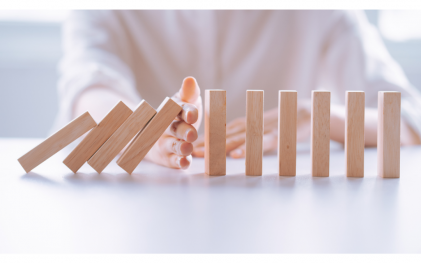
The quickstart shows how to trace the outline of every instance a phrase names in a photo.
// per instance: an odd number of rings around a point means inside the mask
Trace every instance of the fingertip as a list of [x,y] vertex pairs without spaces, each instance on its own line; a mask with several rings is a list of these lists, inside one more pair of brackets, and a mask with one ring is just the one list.
[[189,102],[195,102],[200,95],[200,89],[195,78],[190,76],[191,77],[186,77],[183,81],[182,86],[180,90],[180,96],[181,100]]
[[193,151],[193,155],[196,157],[198,157],[203,158],[204,156],[204,147],[196,147]]
[[236,149],[230,152],[230,157],[235,158],[243,158],[245,154],[243,149]]
[[180,145],[180,152],[182,155],[186,155],[186,156],[191,154],[193,150],[193,145],[191,143],[185,142]]
[[194,130],[190,130],[186,133],[185,137],[185,141],[190,143],[194,142],[197,138],[198,137],[197,132],[193,131]]
[[178,163],[180,168],[184,170],[188,169],[190,167],[192,160],[191,155],[183,157],[179,157],[178,159]]

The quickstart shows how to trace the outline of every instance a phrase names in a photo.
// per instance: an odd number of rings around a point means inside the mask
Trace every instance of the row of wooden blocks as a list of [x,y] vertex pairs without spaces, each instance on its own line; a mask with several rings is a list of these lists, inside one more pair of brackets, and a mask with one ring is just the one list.
[[[378,96],[378,134],[377,138],[378,158],[378,173],[381,177],[396,178],[400,177],[400,124],[401,96],[400,92],[388,91],[379,91]],[[205,96],[205,172],[210,175],[226,175],[226,92],[222,90],[207,90]],[[346,91],[345,147],[345,174],[349,177],[364,177],[364,135],[365,93],[361,91]],[[311,122],[311,176],[322,177],[329,177],[330,133],[330,99],[331,93],[327,91],[312,91]],[[279,91],[278,112],[278,150],[279,176],[296,176],[297,118],[297,91],[285,91]],[[263,121],[264,107],[264,90],[248,90],[246,101],[246,146],[245,175],[262,175],[263,143],[264,125]]]
[[[99,173],[129,144],[116,163],[130,175],[183,108],[169,98],[166,98],[155,111],[145,100],[141,102],[133,112],[121,101],[97,124],[87,111],[17,160],[27,173],[87,132],[91,130],[63,162],[68,167],[76,173],[81,167],[86,162]],[[399,177],[400,133],[400,92],[379,92],[378,166],[379,174],[384,177]],[[226,90],[205,90],[205,173],[209,175],[226,175]],[[346,91],[346,124],[345,131],[346,175],[353,177],[364,177],[364,118],[365,96],[364,92]],[[312,91],[311,127],[311,159],[313,176],[329,176],[330,128],[330,91]],[[279,175],[296,176],[297,91],[279,91],[278,136]],[[264,125],[263,121],[264,105],[264,90],[247,90],[246,125],[246,175],[262,175],[263,143]]]

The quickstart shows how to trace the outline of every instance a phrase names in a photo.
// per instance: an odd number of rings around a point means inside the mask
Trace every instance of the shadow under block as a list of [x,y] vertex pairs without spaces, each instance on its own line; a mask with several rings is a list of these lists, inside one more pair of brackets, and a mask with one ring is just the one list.
[[346,104],[345,127],[345,171],[347,177],[364,177],[364,128],[365,94],[363,91],[346,91]]
[[264,124],[263,120],[264,108],[264,90],[247,90],[246,97],[246,121],[247,119],[246,128],[246,147],[245,170],[245,175],[262,175],[263,144],[263,140]]
[[297,91],[279,91],[278,112],[278,152],[279,174],[281,176],[296,176],[296,155],[297,133]]
[[133,138],[137,133],[139,133],[154,116],[157,111],[144,100],[142,100],[135,110],[126,120],[111,136],[99,149],[88,161],[88,164],[100,174],[106,167],[124,148]]
[[312,176],[317,177],[329,177],[329,165],[330,143],[330,91],[312,91],[311,125],[311,168]]
[[205,151],[204,155],[205,159],[205,173],[208,175],[226,175],[226,90],[205,90],[205,112],[204,116],[205,122]]
[[69,123],[64,127],[49,137],[40,144],[24,155],[18,159],[19,162],[27,173],[68,145],[87,132],[96,126],[97,124],[88,112],[84,113]]
[[401,92],[385,91],[378,91],[378,135],[377,139],[378,161],[378,175],[385,178],[400,178],[400,127],[401,105]]
[[118,158],[117,164],[127,172],[131,174],[138,165],[153,146],[168,127],[181,111],[182,107],[171,99],[167,97],[161,104],[157,110],[156,114],[149,122],[143,130],[136,136],[128,147],[119,159]]
[[82,166],[107,140],[124,122],[133,112],[121,101],[98,123],[98,125],[90,131],[87,135],[67,157],[63,162],[67,167],[75,173],[79,170]]

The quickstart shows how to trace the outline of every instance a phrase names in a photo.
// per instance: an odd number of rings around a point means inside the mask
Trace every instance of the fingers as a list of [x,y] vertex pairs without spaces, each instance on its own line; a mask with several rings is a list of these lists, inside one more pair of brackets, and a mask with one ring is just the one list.
[[[263,154],[276,150],[277,146],[277,135],[276,131],[274,131],[263,135]],[[245,158],[246,154],[246,142],[230,152],[230,156],[233,158]]]
[[244,133],[240,133],[230,137],[227,137],[226,144],[226,153],[228,153],[235,149],[236,149],[240,146],[245,143],[246,138],[246,134]]
[[194,77],[186,77],[183,81],[181,87],[179,91],[179,98],[183,101],[191,103],[195,103],[198,98],[199,98],[200,94],[200,89]]
[[182,156],[186,156],[191,155],[193,150],[193,146],[192,144],[182,140],[175,138],[171,136],[169,136],[162,138],[162,141],[160,142],[163,152],[167,154],[171,153],[176,154]]
[[199,113],[197,108],[195,105],[187,103],[184,103],[180,101],[174,100],[177,102],[182,106],[182,110],[177,117],[177,119],[182,120],[189,124],[193,124],[197,122],[198,120]]
[[171,154],[163,158],[161,158],[157,163],[164,166],[171,168],[178,169],[182,169],[184,170],[189,168],[192,162],[192,158],[191,155],[187,156],[179,156],[175,154]]
[[166,131],[166,134],[171,135],[179,139],[181,139],[187,142],[192,143],[196,140],[198,136],[197,131],[193,126],[182,121],[173,121]]

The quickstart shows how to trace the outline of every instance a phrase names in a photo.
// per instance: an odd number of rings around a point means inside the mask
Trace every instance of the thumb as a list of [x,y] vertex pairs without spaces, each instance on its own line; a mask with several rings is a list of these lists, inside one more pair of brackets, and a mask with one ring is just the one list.
[[191,103],[195,103],[198,98],[199,98],[200,94],[200,89],[195,78],[193,77],[186,77],[183,81],[182,85],[179,91],[179,94],[180,100],[186,102]]

